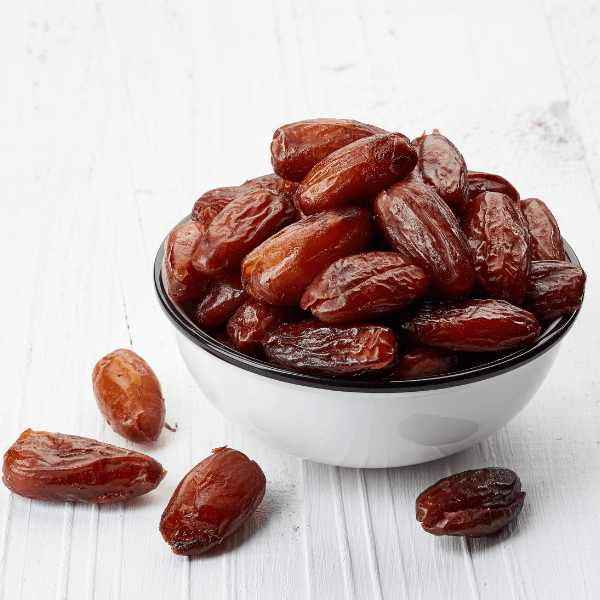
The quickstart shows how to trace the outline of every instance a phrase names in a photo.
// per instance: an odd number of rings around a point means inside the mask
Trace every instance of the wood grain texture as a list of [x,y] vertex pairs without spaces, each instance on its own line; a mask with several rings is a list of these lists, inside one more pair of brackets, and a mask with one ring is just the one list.
[[[225,599],[471,599],[595,598],[600,584],[599,536],[600,474],[598,343],[600,260],[599,169],[598,8],[593,0],[524,2],[352,0],[194,3],[189,0],[49,3],[28,0],[0,3],[0,130],[1,250],[8,266],[0,322],[3,393],[0,448],[6,449],[26,427],[83,435],[152,454],[169,472],[156,491],[125,503],[101,506],[32,502],[0,490],[0,599],[220,598]],[[514,421],[487,441],[457,455],[420,466],[378,470],[343,469],[302,461],[270,448],[227,423],[202,396],[184,368],[171,330],[155,301],[151,277],[154,254],[171,227],[190,210],[195,198],[212,187],[235,184],[270,171],[269,145],[273,131],[285,122],[324,116],[354,118],[414,136],[438,126],[460,149],[470,168],[503,174],[526,196],[540,197],[548,204],[589,275],[584,311],[563,345],[558,362],[536,397]],[[188,560],[173,555],[157,531],[159,516],[180,479],[214,447],[227,444],[246,453],[264,468],[268,494],[251,520],[211,555]],[[414,499],[425,487],[449,473],[486,465],[510,467],[520,474],[527,497],[520,519],[495,537],[473,540],[435,538],[423,532],[414,517]],[[168,423],[177,430],[144,447],[121,440],[102,420],[92,395],[91,372],[96,360],[118,347],[132,348],[148,361],[163,384]]]

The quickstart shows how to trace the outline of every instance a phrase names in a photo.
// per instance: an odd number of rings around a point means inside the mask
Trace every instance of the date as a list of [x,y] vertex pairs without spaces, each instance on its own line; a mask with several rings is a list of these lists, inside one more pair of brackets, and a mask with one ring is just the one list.
[[471,300],[460,302],[437,300],[424,304],[419,311],[399,315],[401,333],[418,346],[461,352],[495,352],[516,349],[535,342],[539,336],[541,327],[534,315],[503,300]]
[[194,205],[191,214],[191,219],[207,225],[230,203],[239,196],[248,193],[248,187],[240,186],[229,186],[210,190],[201,195]]
[[180,482],[161,517],[159,528],[161,534],[175,554],[185,556],[197,556],[219,544],[227,537],[233,533],[253,514],[263,499],[266,489],[266,478],[258,464],[239,451],[225,447],[214,449],[212,454],[193,468]]
[[223,323],[232,316],[241,305],[249,299],[249,295],[245,290],[240,279],[239,275],[234,274],[226,276],[215,278],[211,280],[204,296],[197,305],[195,311],[193,321],[201,328],[214,328]]
[[196,270],[210,277],[222,276],[237,271],[243,259],[248,252],[290,223],[293,216],[293,207],[288,200],[270,190],[262,189],[250,189],[247,193],[241,195],[230,203],[212,220],[194,253],[192,263]]
[[565,261],[565,256],[564,247],[558,224],[553,215],[544,202],[536,198],[531,198],[518,201],[518,206],[525,219],[531,238],[531,261],[537,261],[554,260]]
[[280,326],[269,332],[263,340],[264,350],[271,363],[288,369],[310,374],[333,376],[347,376],[382,370],[393,367],[396,357],[397,343],[392,330],[386,327],[366,323],[339,325],[324,324],[317,320],[305,320]]
[[339,323],[363,320],[397,311],[428,291],[429,276],[407,256],[394,252],[368,252],[343,258],[332,264],[314,279],[301,298],[300,306],[304,309],[310,308],[312,312],[319,320],[329,323]]
[[242,186],[246,187],[266,189],[283,196],[290,201],[293,200],[299,184],[297,181],[290,181],[282,178],[276,174],[272,173],[254,178],[245,182]]
[[517,306],[523,302],[529,283],[529,272],[531,260],[531,249],[530,236],[526,221],[515,203],[506,195],[494,192],[484,192],[471,201],[461,223],[469,244],[474,261],[478,284],[488,293],[491,298],[505,300]]
[[192,264],[192,259],[202,237],[206,231],[206,226],[202,223],[194,221],[177,226],[170,232],[165,244],[165,255],[163,265],[163,271],[168,293],[176,302],[185,302],[199,298],[206,288],[209,278],[204,274],[195,270]]
[[21,496],[35,500],[96,503],[115,502],[139,496],[156,489],[167,473],[158,462],[149,456],[87,438],[59,433],[51,433],[27,429],[4,455],[3,468],[3,482],[9,490]]
[[271,145],[271,161],[274,171],[283,178],[293,181],[301,182],[313,167],[332,153],[349,144],[363,138],[378,134],[384,134],[389,133],[381,128],[351,120],[339,119],[313,119],[296,122],[282,126],[275,131]]
[[93,389],[98,408],[113,430],[127,440],[138,443],[145,443],[157,440],[163,428],[165,417],[165,405],[159,380],[147,362],[134,352],[127,349],[118,349],[99,360],[94,367],[92,375]]
[[522,508],[526,493],[521,491],[521,483],[519,477],[510,469],[490,467],[462,472],[443,478],[422,492],[416,500],[416,517],[425,531],[437,536],[448,535],[472,537],[479,537],[494,534],[516,519]]
[[295,204],[307,216],[329,209],[358,204],[375,196],[380,192],[408,175],[416,167],[417,155],[406,136],[399,133],[373,135],[354,142],[334,152],[315,165],[302,181],[296,193]]
[[453,352],[429,349],[415,349],[399,358],[397,363],[394,369],[393,380],[403,380],[424,378],[449,373],[456,370],[458,366],[458,355]]
[[298,305],[305,290],[318,274],[336,260],[349,255],[366,251],[370,245],[372,234],[372,225],[369,213],[366,209],[359,207],[346,207],[310,216],[290,225],[264,242],[248,254],[242,262],[242,281],[247,292],[256,300],[280,306],[289,306]]
[[504,178],[498,175],[468,170],[468,176],[469,192],[468,196],[470,201],[481,193],[486,192],[495,192],[505,194],[515,202],[519,202],[520,195],[514,186]]
[[548,260],[531,262],[530,283],[522,308],[532,313],[540,320],[550,320],[577,310],[582,304],[586,280],[586,275],[582,268],[568,262]]
[[464,158],[453,143],[435,129],[431,135],[424,134],[413,143],[418,153],[418,171],[424,183],[433,187],[438,194],[449,207],[455,215],[460,216],[464,213],[468,205],[469,185],[467,168]]
[[475,284],[475,269],[466,238],[455,217],[448,207],[431,187],[417,181],[402,181],[379,194],[375,203],[375,212],[379,226],[387,241],[393,249],[412,258],[430,277],[430,286],[443,296],[450,299],[466,298],[472,291]]

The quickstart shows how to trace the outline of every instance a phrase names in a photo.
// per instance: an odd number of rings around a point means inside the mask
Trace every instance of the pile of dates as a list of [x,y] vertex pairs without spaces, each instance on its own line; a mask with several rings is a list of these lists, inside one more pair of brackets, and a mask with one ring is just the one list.
[[580,307],[586,278],[581,268],[567,261],[558,225],[548,207],[538,198],[521,199],[515,187],[501,176],[468,170],[464,158],[454,144],[436,130],[411,141],[405,136],[352,120],[314,119],[285,125],[275,131],[270,149],[274,172],[237,186],[218,188],[204,193],[194,204],[190,221],[173,229],[166,241],[163,275],[171,299],[185,306],[196,325],[232,349],[302,373],[340,377],[369,375],[390,381],[433,376],[474,366],[535,342],[546,323]]

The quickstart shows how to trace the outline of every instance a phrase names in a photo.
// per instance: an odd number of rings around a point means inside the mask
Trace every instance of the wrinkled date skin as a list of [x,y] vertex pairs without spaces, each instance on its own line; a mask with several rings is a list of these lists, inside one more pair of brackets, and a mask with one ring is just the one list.
[[157,461],[146,455],[86,438],[58,433],[41,432],[27,429],[5,453],[3,467],[3,483],[13,492],[21,496],[37,500],[94,503],[114,502],[142,495],[155,489],[167,473]]
[[242,284],[240,277],[236,274],[223,277],[215,278],[211,280],[205,294],[196,307],[193,320],[200,327],[215,328],[231,317],[242,304],[248,300],[249,296]]
[[408,313],[400,316],[401,333],[417,345],[438,349],[465,352],[478,352],[511,350],[533,343],[538,339],[541,327],[534,315],[503,300],[470,300],[462,302],[438,300],[423,306],[421,310],[412,314]]
[[133,351],[125,349],[119,349],[109,354],[98,361],[93,370],[92,378],[94,394],[100,411],[114,431],[129,441],[140,443],[145,443],[157,440],[163,428],[165,417],[165,406],[160,384],[155,374],[146,361]]
[[390,246],[396,251],[410,256],[430,277],[430,286],[446,298],[453,299],[465,298],[472,292],[475,284],[475,269],[466,238],[455,217],[448,207],[431,187],[416,181],[402,181],[379,194],[375,203],[375,212],[379,226]]
[[197,465],[185,476],[176,489],[161,517],[159,528],[160,532],[175,554],[185,556],[197,556],[217,545],[234,532],[252,515],[263,499],[266,488],[266,478],[260,466],[241,452],[225,447],[214,449],[212,454]]
[[429,276],[407,256],[393,252],[369,252],[351,256],[338,260],[316,277],[302,296],[300,304],[303,309],[310,308],[312,312],[319,320],[329,323],[341,323],[367,319],[399,310],[428,291]]
[[579,267],[569,262],[557,261],[535,261],[531,263],[530,280],[530,285],[522,308],[532,313],[540,320],[549,320],[577,310],[582,304],[586,280],[585,272]]
[[247,193],[240,196],[227,205],[210,223],[193,256],[192,266],[198,271],[210,277],[216,277],[238,272],[242,260],[248,252],[293,221],[293,206],[287,199],[269,190],[263,189],[250,189]]
[[418,157],[407,137],[399,133],[373,135],[354,142],[333,153],[315,165],[306,176],[298,188],[295,199],[296,206],[306,215],[311,215],[321,211],[343,206],[358,204],[375,196],[380,192],[406,176],[414,169]]
[[466,164],[464,158],[453,143],[434,129],[433,133],[429,135],[423,134],[416,142],[416,147],[418,154],[418,171],[422,178],[423,182],[433,187],[455,215],[460,216],[465,212],[468,204],[469,184]]
[[263,341],[264,350],[271,363],[289,369],[309,374],[333,376],[348,376],[371,371],[380,371],[393,366],[396,356],[397,345],[395,337],[391,329],[382,326],[364,323],[343,325],[326,325],[317,320],[306,320],[280,326],[267,334]]
[[281,306],[289,306],[298,305],[305,290],[317,275],[336,260],[349,255],[366,251],[369,247],[372,235],[372,225],[369,213],[366,209],[359,207],[346,207],[311,216],[289,226],[267,240],[248,254],[242,263],[242,280],[248,293],[257,300]]
[[397,363],[394,369],[393,380],[403,380],[424,378],[449,373],[457,369],[458,365],[458,357],[455,353],[438,350],[426,349],[416,349],[399,358]]
[[205,192],[194,204],[191,215],[191,219],[202,223],[205,225],[209,225],[216,215],[220,213],[227,205],[241,195],[248,193],[248,187],[240,186],[230,186],[218,188]]
[[243,352],[254,353],[263,353],[262,339],[271,329],[291,321],[302,319],[301,311],[295,307],[286,307],[276,306],[250,298],[243,304],[229,320],[227,324],[227,332],[236,349]]
[[529,283],[529,273],[531,258],[531,249],[530,236],[526,221],[515,203],[506,195],[494,192],[485,192],[473,199],[462,220],[461,225],[469,244],[474,261],[478,284],[493,298],[505,300],[517,306],[523,302]]
[[470,201],[481,193],[486,192],[495,192],[505,194],[515,202],[519,202],[520,195],[514,186],[504,178],[498,175],[468,170],[468,177],[469,192],[468,196]]
[[565,261],[565,256],[564,247],[558,224],[553,215],[544,202],[536,198],[529,198],[518,202],[518,206],[526,221],[531,237],[531,261],[537,261],[554,260]]
[[514,472],[508,469],[491,467],[461,472],[442,479],[428,488],[419,495],[416,501],[416,517],[425,531],[437,536],[448,535],[472,537],[479,537],[494,534],[516,519],[522,508],[526,493],[522,492],[520,479]]
[[192,264],[192,258],[207,227],[202,223],[193,221],[178,226],[169,234],[165,246],[165,255],[163,265],[164,278],[169,295],[177,302],[184,302],[199,298],[205,290],[209,279],[206,275],[195,270]]
[[275,131],[271,145],[271,162],[275,173],[288,180],[301,182],[313,167],[332,153],[349,144],[363,138],[378,134],[388,133],[381,128],[351,120],[337,119],[313,119],[296,122],[282,126]]
[[245,182],[243,185],[245,187],[260,188],[269,190],[283,196],[291,201],[294,197],[299,184],[295,181],[290,181],[282,178],[276,174],[272,173],[254,178]]

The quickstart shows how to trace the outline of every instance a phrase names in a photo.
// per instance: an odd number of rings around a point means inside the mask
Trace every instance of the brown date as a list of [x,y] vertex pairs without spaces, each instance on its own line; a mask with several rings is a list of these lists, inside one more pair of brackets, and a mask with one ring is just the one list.
[[192,221],[198,221],[208,226],[216,215],[220,213],[228,204],[238,197],[248,192],[248,188],[243,186],[231,186],[218,188],[205,192],[194,204],[191,214]]
[[215,328],[228,319],[249,297],[242,284],[240,277],[236,274],[211,279],[205,294],[196,307],[193,320],[200,327]]
[[460,216],[465,212],[468,202],[469,187],[466,163],[462,155],[451,141],[434,129],[431,135],[423,134],[414,144],[418,154],[418,170],[424,183],[433,187],[438,194],[450,208],[455,215]]
[[295,181],[291,181],[284,179],[273,173],[248,180],[241,186],[245,187],[249,187],[267,189],[285,197],[292,202],[299,184]]
[[146,455],[82,437],[57,433],[34,431],[27,429],[4,455],[3,470],[3,483],[13,492],[21,496],[37,500],[96,503],[114,502],[142,495],[156,488],[167,473],[157,461]]
[[445,351],[429,349],[416,349],[399,358],[397,363],[394,369],[393,380],[402,380],[422,378],[445,374],[456,370],[458,366],[458,357],[455,353]]
[[467,238],[474,261],[478,284],[493,298],[505,300],[517,306],[523,302],[529,283],[529,273],[531,258],[531,247],[529,231],[526,222],[517,205],[506,195],[494,192],[484,192],[472,200],[461,222],[461,226]]
[[399,133],[373,135],[354,142],[334,152],[315,165],[302,181],[296,193],[295,202],[305,215],[311,215],[321,211],[343,206],[356,205],[373,197],[394,183],[402,179],[412,171],[417,161],[417,156],[407,137]]
[[310,374],[333,376],[346,376],[373,371],[379,371],[392,367],[396,357],[397,344],[393,332],[389,328],[377,325],[364,323],[341,325],[327,325],[315,319],[282,325],[269,332],[263,340],[264,350],[271,363],[288,369]]
[[210,277],[222,276],[238,271],[243,258],[251,250],[293,221],[293,206],[287,199],[269,190],[250,188],[247,193],[241,195],[230,203],[212,220],[194,253],[192,263],[196,270]]
[[290,306],[297,305],[307,287],[322,270],[340,258],[367,250],[372,236],[372,227],[369,211],[360,207],[346,207],[313,215],[290,225],[264,242],[248,254],[242,262],[242,281],[248,293],[257,300],[281,306]]
[[481,193],[486,192],[495,192],[505,194],[515,202],[519,202],[520,195],[514,186],[504,178],[498,175],[468,170],[469,200],[473,199]]
[[214,449],[212,454],[194,467],[179,484],[161,517],[159,528],[160,532],[175,554],[185,556],[196,556],[221,543],[225,538],[233,533],[252,515],[263,499],[266,488],[266,478],[258,464],[239,451],[224,447]]
[[541,327],[534,315],[503,300],[470,300],[462,302],[439,300],[424,305],[419,312],[407,313],[400,316],[401,333],[417,345],[438,349],[465,352],[478,352],[511,350],[533,343],[538,339]]
[[319,162],[334,152],[347,145],[360,139],[377,134],[383,134],[388,133],[381,128],[351,120],[337,119],[314,119],[296,122],[282,126],[275,131],[271,145],[271,161],[274,171],[280,176],[292,181],[301,182],[311,169]]
[[195,270],[192,265],[192,257],[200,242],[206,230],[206,226],[201,222],[193,221],[178,226],[171,231],[165,243],[165,255],[163,265],[164,279],[166,283],[169,295],[178,302],[184,302],[196,299],[202,295],[208,283],[209,277]]
[[229,320],[227,324],[227,332],[235,348],[243,352],[256,353],[263,353],[262,339],[271,329],[288,322],[301,319],[300,310],[295,307],[286,307],[276,306],[250,298],[243,304]]
[[531,263],[530,278],[530,284],[522,308],[532,313],[540,320],[548,320],[556,318],[564,314],[577,310],[582,304],[586,280],[585,272],[580,267],[568,262],[548,260],[546,261],[535,261]]
[[430,277],[430,286],[443,296],[452,299],[464,298],[472,292],[475,284],[475,272],[473,262],[466,238],[455,217],[448,207],[431,187],[417,181],[402,181],[379,194],[375,203],[375,212],[379,226],[389,244],[396,251],[410,256]]
[[98,361],[93,370],[92,379],[95,398],[100,411],[114,431],[129,441],[143,443],[157,440],[163,428],[165,416],[165,406],[160,384],[152,369],[137,353],[127,349],[119,349],[109,354]]
[[331,265],[315,278],[301,298],[300,306],[304,309],[310,308],[313,314],[324,323],[339,323],[367,319],[396,311],[409,304],[428,290],[429,277],[421,268],[415,265],[410,257],[394,252],[368,252],[342,258]]
[[518,202],[518,206],[525,219],[530,233],[532,250],[531,261],[541,261],[552,260],[565,261],[565,256],[564,247],[558,224],[553,215],[544,202],[536,198],[529,198]]
[[422,492],[416,500],[416,517],[426,532],[439,536],[446,535],[478,537],[494,534],[517,518],[522,508],[526,493],[521,491],[521,483],[519,477],[509,469],[491,467],[462,472],[443,478]]

